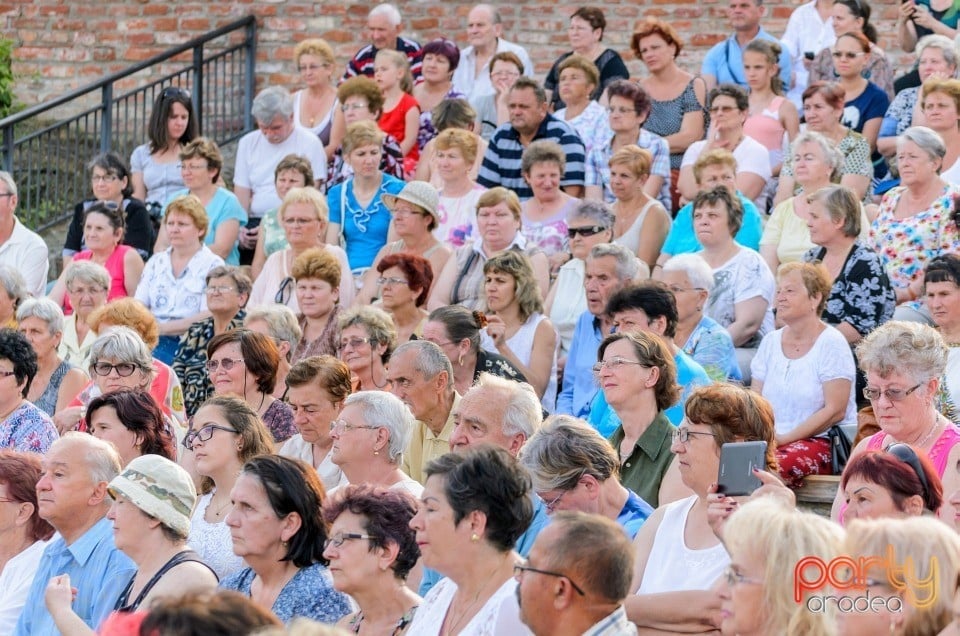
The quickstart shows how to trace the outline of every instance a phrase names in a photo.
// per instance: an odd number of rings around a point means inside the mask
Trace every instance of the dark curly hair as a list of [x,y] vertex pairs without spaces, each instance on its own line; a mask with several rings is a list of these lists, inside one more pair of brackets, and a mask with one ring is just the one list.
[[84,419],[87,431],[93,431],[93,418],[96,411],[104,407],[113,407],[120,422],[139,439],[139,449],[142,455],[154,454],[162,456],[173,461],[177,461],[177,455],[175,441],[165,422],[163,414],[155,399],[147,392],[139,389],[123,389],[95,397],[87,407]]
[[3,328],[0,332],[0,359],[9,360],[13,365],[13,373],[17,384],[25,383],[22,390],[22,397],[26,398],[33,380],[38,370],[38,362],[36,353],[25,336],[15,329]]

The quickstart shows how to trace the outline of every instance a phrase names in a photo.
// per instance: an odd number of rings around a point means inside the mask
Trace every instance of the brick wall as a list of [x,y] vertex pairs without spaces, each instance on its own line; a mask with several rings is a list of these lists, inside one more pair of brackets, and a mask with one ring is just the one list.
[[[302,0],[228,0],[193,2],[150,0],[15,0],[0,0],[0,27],[3,35],[16,41],[14,72],[19,76],[18,92],[21,102],[31,105],[84,85],[106,73],[119,70],[251,12],[259,17],[258,86],[274,83],[296,86],[291,59],[295,43],[310,36],[326,38],[345,62],[363,42],[364,17],[375,2],[310,2]],[[643,75],[642,65],[630,54],[628,44],[634,23],[645,15],[655,15],[671,21],[688,42],[679,62],[688,69],[697,69],[705,50],[726,35],[725,2],[718,0],[608,0],[602,4],[608,21],[605,42],[624,56],[634,76]],[[580,5],[549,0],[523,0],[502,6],[506,37],[527,46],[542,78],[557,55],[568,48],[566,33],[569,15]],[[465,43],[465,16],[474,2],[405,0],[399,3],[406,25],[405,34],[422,41],[443,35]],[[880,45],[902,66],[913,58],[901,55],[896,45],[894,24],[899,0],[874,1],[874,19],[882,38]],[[780,35],[797,0],[767,0],[768,14],[765,29]]]

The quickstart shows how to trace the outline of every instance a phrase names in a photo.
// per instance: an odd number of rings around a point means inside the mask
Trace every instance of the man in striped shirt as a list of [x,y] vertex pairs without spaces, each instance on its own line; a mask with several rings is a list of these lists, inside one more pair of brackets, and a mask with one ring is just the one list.
[[548,113],[547,97],[543,88],[533,79],[521,76],[510,90],[508,102],[510,122],[502,125],[494,132],[482,162],[477,181],[487,188],[502,186],[515,191],[522,201],[533,197],[532,189],[521,174],[521,160],[524,149],[532,142],[543,139],[554,141],[561,145],[566,156],[566,169],[560,184],[564,191],[575,197],[583,197],[585,178],[585,149],[582,140],[570,125]]
[[377,52],[382,49],[395,49],[406,54],[414,81],[419,81],[421,74],[421,45],[415,41],[401,37],[402,19],[400,12],[394,5],[385,3],[373,8],[367,16],[367,30],[371,43],[359,50],[348,63],[342,80],[357,76],[374,77],[374,62]]

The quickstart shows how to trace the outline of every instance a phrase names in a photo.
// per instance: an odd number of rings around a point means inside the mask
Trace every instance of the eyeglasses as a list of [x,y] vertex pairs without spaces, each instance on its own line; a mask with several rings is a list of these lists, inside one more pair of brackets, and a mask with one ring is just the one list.
[[586,596],[586,593],[568,576],[562,573],[539,569],[523,564],[514,564],[514,575],[517,579],[521,578],[524,572],[532,572],[548,576],[566,579],[577,593],[582,596]]
[[352,430],[361,429],[366,429],[370,430],[382,428],[378,426],[362,425],[357,425],[351,424],[342,419],[332,421],[330,425],[330,431],[338,434]]
[[420,216],[422,217],[426,215],[426,213],[419,210],[410,209],[402,208],[395,208],[392,212],[393,216],[402,218],[414,216]]
[[119,177],[116,175],[109,174],[105,175],[93,175],[90,180],[94,183],[112,183],[118,181]]
[[408,281],[404,279],[395,277],[381,277],[377,279],[377,284],[380,286],[390,286],[407,285]]
[[286,304],[290,299],[293,293],[295,286],[295,280],[289,276],[283,279],[277,292],[274,298],[274,302],[278,304]]
[[375,540],[378,538],[371,535],[355,533],[344,533],[340,532],[324,541],[323,548],[326,549],[331,546],[338,548],[342,546],[345,541],[350,540]]
[[215,373],[222,365],[223,371],[231,371],[236,364],[244,364],[244,360],[241,358],[236,359],[226,358],[219,360],[210,360],[204,365],[209,373]]
[[125,363],[113,364],[106,362],[99,361],[94,363],[93,369],[96,374],[103,377],[109,376],[112,371],[116,370],[118,376],[123,377],[130,377],[138,367],[138,365],[130,363]]
[[324,64],[312,65],[314,64],[308,65],[300,65],[297,70],[302,73],[308,71],[314,71],[318,70],[322,68],[329,68],[331,64],[323,63]]
[[199,165],[197,164],[191,164],[181,163],[179,168],[183,171],[187,171],[191,172],[209,170],[210,166],[206,164]]
[[855,52],[833,51],[831,56],[835,59],[844,59],[852,60],[864,54],[863,52]]
[[727,585],[731,587],[741,584],[764,585],[764,581],[747,577],[735,571],[732,566],[728,566],[723,573],[724,580]]
[[213,438],[214,431],[219,430],[239,434],[235,429],[210,423],[205,425],[198,430],[188,431],[184,439],[184,446],[192,451],[195,441],[206,442]]
[[360,110],[369,109],[369,104],[365,103],[346,103],[341,105],[341,110],[344,112],[355,110]]
[[229,286],[207,286],[204,291],[208,294],[225,294],[237,291],[237,289],[233,287]]
[[339,347],[341,351],[345,350],[348,346],[354,348],[354,349],[358,348],[364,344],[370,343],[371,339],[367,337],[362,338],[360,337],[355,337],[344,340],[340,340]]
[[568,490],[563,490],[561,493],[550,501],[544,501],[545,506],[548,513],[554,512],[561,499],[570,491]]
[[318,221],[318,218],[293,218],[285,217],[282,221],[283,225],[294,226],[305,226]]
[[896,443],[886,447],[885,452],[891,455],[900,461],[908,465],[916,474],[921,485],[924,499],[929,491],[928,483],[925,472],[922,467],[921,463],[917,454],[913,448],[906,444],[900,443]]
[[674,429],[671,436],[672,442],[686,445],[689,440],[691,435],[696,436],[698,435],[703,436],[717,437],[714,433],[691,431],[685,427]]
[[584,237],[593,236],[610,228],[595,225],[594,226],[574,227],[568,227],[567,232],[568,238],[572,239],[579,235]]
[[599,374],[605,368],[611,371],[615,371],[625,365],[649,366],[641,362],[630,360],[617,356],[608,360],[596,362],[592,367],[592,369],[594,374]]
[[69,288],[68,286],[67,291],[72,295],[78,297],[88,295],[93,295],[103,293],[107,291],[107,289],[100,287],[94,287],[88,288],[84,287],[76,288]]
[[690,287],[692,288],[684,288],[677,285],[668,285],[668,289],[675,294],[683,292],[700,291],[704,291],[703,288]]
[[863,390],[863,396],[870,401],[876,401],[882,395],[892,402],[898,402],[904,399],[925,383],[922,382],[906,390],[900,389],[889,389],[881,390],[867,386]]
[[162,99],[181,97],[187,99],[191,99],[191,93],[186,89],[175,86],[170,86],[163,90],[160,95]]

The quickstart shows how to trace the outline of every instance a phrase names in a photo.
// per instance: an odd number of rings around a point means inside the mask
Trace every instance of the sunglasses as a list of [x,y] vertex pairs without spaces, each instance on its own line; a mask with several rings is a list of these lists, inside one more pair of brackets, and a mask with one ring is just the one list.
[[295,287],[295,280],[289,276],[283,279],[277,293],[274,298],[274,302],[278,304],[287,304],[293,294]]
[[914,449],[907,444],[899,443],[895,443],[887,447],[885,452],[891,455],[911,468],[916,474],[921,485],[924,496],[929,492],[929,486],[927,481],[926,474]]
[[244,360],[240,358],[236,359],[226,358],[219,360],[209,360],[205,366],[209,373],[215,373],[221,366],[225,372],[233,369],[235,365],[244,363]]
[[177,86],[171,86],[164,89],[163,90],[160,95],[161,99],[175,98],[180,97],[189,100],[191,99],[191,94],[189,90],[181,88]]
[[567,231],[568,238],[572,239],[578,235],[585,237],[593,236],[608,229],[608,228],[602,226],[594,225],[595,226],[573,227],[569,227]]

